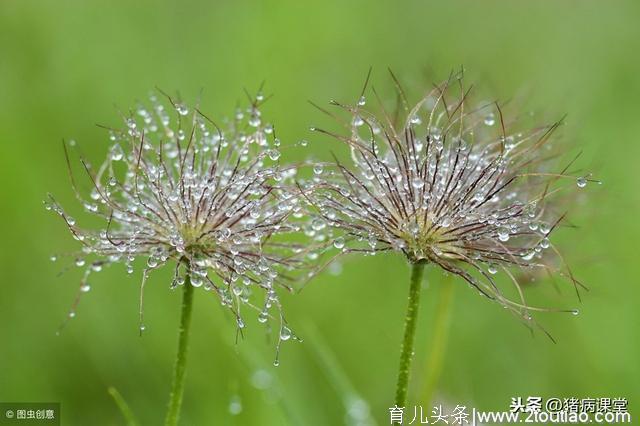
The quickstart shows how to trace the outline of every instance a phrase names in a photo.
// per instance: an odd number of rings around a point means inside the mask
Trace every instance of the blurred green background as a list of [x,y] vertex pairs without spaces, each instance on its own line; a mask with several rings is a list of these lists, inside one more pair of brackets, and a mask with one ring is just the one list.
[[[253,91],[266,79],[267,92],[276,94],[265,106],[265,114],[274,122],[285,145],[304,137],[312,141],[307,151],[284,152],[290,160],[303,158],[310,152],[323,159],[338,145],[308,131],[309,125],[327,120],[305,101],[355,100],[370,65],[374,67],[374,83],[385,85],[387,66],[391,66],[408,88],[423,89],[428,84],[464,64],[468,81],[495,98],[505,100],[525,88],[527,105],[553,118],[569,113],[562,135],[572,151],[584,150],[580,165],[593,171],[605,184],[584,189],[570,216],[577,229],[562,229],[556,236],[577,276],[591,288],[580,305],[568,284],[559,295],[546,280],[529,290],[533,299],[549,306],[579,307],[581,315],[543,314],[537,317],[559,342],[555,346],[539,332],[532,336],[516,319],[456,281],[447,351],[436,397],[447,404],[506,410],[511,396],[628,397],[631,413],[640,418],[639,224],[640,92],[640,4],[636,1],[374,1],[172,2],[3,0],[0,4],[0,192],[1,198],[0,401],[61,401],[65,425],[122,424],[119,412],[107,393],[107,386],[116,386],[144,424],[159,424],[164,416],[176,344],[180,294],[168,291],[169,272],[154,274],[146,294],[147,333],[137,337],[138,273],[129,277],[119,265],[93,276],[93,290],[84,298],[76,317],[58,338],[54,333],[72,302],[81,273],[77,268],[57,277],[64,264],[49,261],[50,254],[77,248],[61,221],[43,209],[42,201],[49,190],[79,219],[84,218],[69,186],[60,139],[76,139],[88,157],[97,160],[106,153],[107,135],[94,123],[119,124],[117,108],[125,110],[157,86],[191,100],[203,89],[203,109],[215,117],[231,114],[245,87]],[[284,343],[279,367],[272,367],[274,349],[257,323],[247,329],[246,339],[234,346],[235,326],[213,297],[197,292],[182,424],[283,424],[333,425],[354,423],[368,408],[371,422],[388,425],[410,269],[398,255],[347,259],[340,275],[325,273],[299,294],[285,297],[288,319],[305,343]],[[429,268],[419,324],[411,403],[418,403],[443,275]]]

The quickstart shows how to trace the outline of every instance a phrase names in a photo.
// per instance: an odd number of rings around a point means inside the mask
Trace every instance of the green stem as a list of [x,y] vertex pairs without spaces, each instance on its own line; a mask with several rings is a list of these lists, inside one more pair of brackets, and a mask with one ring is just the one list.
[[165,422],[165,426],[176,426],[178,423],[184,388],[189,332],[191,321],[193,294],[193,287],[187,274],[183,287],[183,297],[181,313],[181,319],[178,337],[178,347],[171,391],[169,399],[169,404]]
[[125,420],[127,426],[138,426],[138,423],[131,409],[122,396],[115,387],[109,387],[108,392],[111,396],[115,402]]
[[433,327],[433,334],[430,344],[430,351],[426,366],[426,376],[421,401],[425,407],[432,407],[433,396],[438,384],[442,371],[444,355],[446,348],[451,315],[451,308],[452,304],[454,287],[452,277],[446,277],[440,290],[439,300],[436,308],[435,321]]
[[425,262],[419,261],[412,264],[412,270],[408,301],[407,313],[405,319],[404,338],[402,343],[395,401],[396,406],[400,407],[404,407],[406,402],[411,364],[414,347],[414,339],[419,306],[421,283],[424,270]]

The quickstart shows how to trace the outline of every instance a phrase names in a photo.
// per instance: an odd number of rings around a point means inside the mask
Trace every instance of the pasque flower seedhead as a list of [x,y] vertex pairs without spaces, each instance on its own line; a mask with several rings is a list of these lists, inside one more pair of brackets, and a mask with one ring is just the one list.
[[[106,160],[95,170],[83,156],[80,160],[91,189],[87,198],[81,194],[79,181],[71,171],[71,151],[65,143],[65,153],[74,190],[87,212],[100,218],[105,225],[99,229],[84,229],[50,196],[46,206],[62,217],[75,239],[82,243],[82,251],[74,255],[77,266],[87,268],[79,292],[88,291],[87,274],[110,264],[123,263],[129,273],[133,272],[135,259],[142,259],[145,264],[142,281],[142,289],[150,272],[171,263],[174,268],[173,288],[184,284],[187,278],[190,285],[214,292],[223,305],[231,309],[241,330],[245,325],[239,310],[246,304],[259,310],[258,320],[263,323],[274,317],[280,321],[280,340],[287,340],[292,336],[283,318],[277,293],[278,287],[290,288],[288,282],[303,264],[303,247],[290,241],[286,236],[299,230],[295,222],[300,210],[299,198],[288,186],[296,172],[296,168],[279,166],[280,142],[276,137],[273,126],[264,122],[259,108],[264,100],[262,95],[250,98],[247,107],[236,111],[235,116],[220,127],[199,110],[160,93],[151,95],[150,106],[142,105],[125,117],[123,128],[109,128],[110,147]],[[142,331],[142,295],[141,291],[141,327]]]
[[[350,151],[351,162],[336,160],[316,168],[314,177],[300,184],[299,188],[309,205],[316,210],[317,229],[343,253],[361,252],[367,254],[389,251],[401,252],[411,263],[426,262],[463,279],[482,294],[500,303],[525,319],[531,319],[531,311],[539,309],[527,304],[514,273],[518,269],[540,268],[565,277],[578,289],[581,285],[566,266],[561,255],[549,238],[565,217],[563,198],[570,190],[586,186],[591,176],[575,176],[569,170],[573,162],[555,168],[554,163],[558,156],[552,145],[552,137],[560,122],[528,129],[521,118],[511,119],[497,102],[474,102],[459,73],[435,87],[409,109],[404,92],[395,79],[399,101],[398,113],[388,113],[383,106],[375,110],[369,109],[364,90],[358,101],[351,106],[332,101],[349,118],[321,109],[342,122],[345,132],[336,132],[315,128],[311,130],[329,135],[343,142]],[[496,283],[495,274],[503,270],[518,290],[519,300],[507,299]]]

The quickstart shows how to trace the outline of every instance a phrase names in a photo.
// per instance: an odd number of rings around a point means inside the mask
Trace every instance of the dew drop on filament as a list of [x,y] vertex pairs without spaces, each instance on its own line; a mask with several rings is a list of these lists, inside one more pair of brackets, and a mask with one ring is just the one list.
[[484,120],[484,124],[488,126],[493,126],[495,123],[495,117],[493,113],[490,113],[492,114],[487,115]]
[[202,277],[197,274],[191,274],[191,277],[190,281],[192,286],[198,288],[196,287],[201,287],[203,283],[203,281]]
[[577,185],[579,188],[583,188],[586,187],[587,183],[587,179],[584,177],[580,177],[578,178],[577,179]]
[[286,326],[283,326],[280,333],[280,339],[284,341],[289,340],[291,337],[291,333],[290,329]]
[[412,185],[415,189],[419,189],[423,188],[425,184],[424,180],[418,177],[412,180]]
[[188,114],[188,108],[185,106],[181,104],[179,104],[175,106],[177,112],[182,116],[184,116]]

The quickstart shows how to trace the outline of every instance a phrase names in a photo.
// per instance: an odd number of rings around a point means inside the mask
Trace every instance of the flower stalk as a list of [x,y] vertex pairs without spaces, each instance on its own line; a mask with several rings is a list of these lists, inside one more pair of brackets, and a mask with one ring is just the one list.
[[176,426],[178,422],[184,389],[187,358],[189,335],[192,313],[193,297],[194,289],[187,274],[183,287],[183,296],[180,325],[178,336],[178,347],[172,385],[169,400],[169,404],[165,422],[165,426]]
[[399,407],[404,407],[406,403],[411,365],[413,356],[416,325],[419,309],[421,284],[426,261],[418,261],[412,264],[412,269],[409,292],[407,312],[405,319],[404,336],[402,343],[395,401],[395,405]]
[[422,393],[421,402],[425,407],[432,407],[434,394],[437,389],[439,380],[442,372],[451,320],[451,314],[453,302],[454,288],[453,277],[450,275],[443,280],[438,299],[433,326],[433,333],[428,345],[429,351],[425,365],[425,375]]
[[108,387],[108,393],[113,399],[121,413],[124,418],[126,426],[140,426],[133,412],[123,397],[115,387]]

